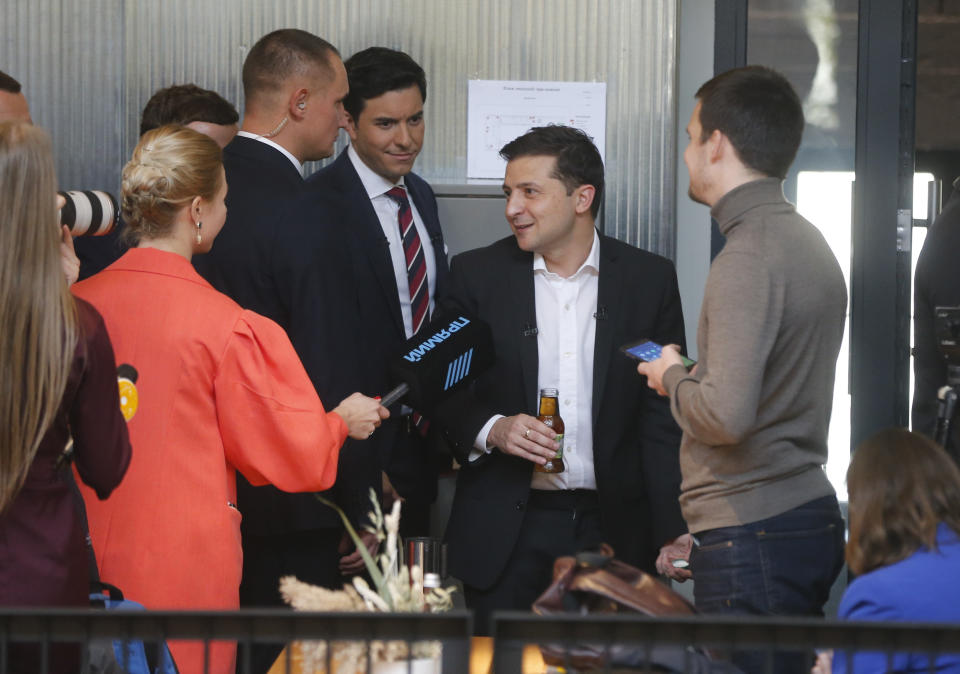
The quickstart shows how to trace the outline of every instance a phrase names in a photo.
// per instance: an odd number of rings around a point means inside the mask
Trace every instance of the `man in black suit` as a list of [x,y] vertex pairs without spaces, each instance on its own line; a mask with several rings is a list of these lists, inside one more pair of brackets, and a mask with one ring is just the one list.
[[[327,325],[329,345],[341,335],[339,348],[324,355],[338,363],[348,388],[383,394],[395,383],[388,376],[388,362],[399,354],[403,343],[426,325],[448,269],[435,196],[427,183],[411,171],[424,141],[426,82],[424,70],[406,53],[375,46],[352,55],[345,63],[350,91],[344,101],[350,145],[337,159],[308,180],[308,193],[298,210],[306,227],[322,228],[330,239],[321,266],[327,278],[323,292],[327,308],[321,313],[338,317]],[[400,532],[404,536],[428,536],[430,507],[437,492],[437,467],[427,423],[406,406],[398,406],[373,438],[381,467],[386,472],[385,491],[393,489],[404,501]]]
[[[318,333],[318,325],[327,318],[316,313],[314,299],[321,291],[313,271],[317,261],[311,257],[317,243],[282,215],[304,188],[303,162],[331,156],[339,130],[345,123],[342,101],[347,92],[346,73],[336,48],[324,40],[303,30],[285,29],[267,34],[252,47],[243,66],[245,105],[242,129],[224,149],[223,158],[228,190],[226,223],[210,253],[193,258],[197,270],[218,289],[235,299],[240,305],[275,320],[285,329],[325,405],[342,391],[328,348]],[[242,534],[244,561],[240,595],[241,606],[281,605],[277,582],[282,575],[294,574],[301,580],[333,588],[341,587],[344,561],[355,570],[360,557],[348,540],[337,514],[309,494],[288,494],[271,487],[253,487],[238,477],[238,506],[243,515]],[[337,482],[329,494],[356,523],[371,509],[367,493],[374,479],[365,472],[369,459],[362,447],[340,453]],[[270,646],[254,647],[254,671],[266,671],[281,648]],[[367,535],[368,548],[376,549],[376,539]]]
[[[549,584],[554,559],[608,542],[619,558],[653,573],[658,551],[667,556],[673,539],[687,531],[678,506],[680,476],[677,453],[680,435],[666,404],[632,376],[636,366],[617,350],[624,343],[644,337],[663,343],[684,343],[684,330],[676,274],[670,261],[599,234],[594,227],[604,186],[602,159],[588,136],[572,127],[552,126],[535,128],[504,147],[506,217],[515,235],[454,258],[443,306],[475,315],[491,324],[498,361],[467,390],[444,403],[435,415],[461,464],[447,535],[450,572],[464,582],[467,605],[474,609],[477,633],[487,633],[490,613],[499,609],[527,609]],[[536,419],[539,388],[559,388],[559,411],[564,421],[563,458],[567,470],[557,474],[534,472],[559,449],[554,431]]]

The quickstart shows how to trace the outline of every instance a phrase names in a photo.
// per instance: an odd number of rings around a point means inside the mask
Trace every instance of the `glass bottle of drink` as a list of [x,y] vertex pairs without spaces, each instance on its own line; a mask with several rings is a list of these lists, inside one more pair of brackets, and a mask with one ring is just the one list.
[[554,430],[557,434],[556,441],[560,444],[555,456],[543,465],[534,464],[534,471],[545,473],[559,473],[565,470],[563,459],[564,423],[559,413],[558,394],[558,388],[543,388],[540,392],[540,399],[538,420]]

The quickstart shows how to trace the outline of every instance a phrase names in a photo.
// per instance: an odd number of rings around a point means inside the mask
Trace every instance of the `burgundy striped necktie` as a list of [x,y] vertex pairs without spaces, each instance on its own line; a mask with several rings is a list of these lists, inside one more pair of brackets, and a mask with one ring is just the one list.
[[411,207],[404,186],[395,186],[385,194],[399,204],[398,220],[406,264],[411,308],[413,335],[417,334],[427,318],[429,305],[429,291],[425,256],[422,244],[413,220]]
[[[412,216],[412,212],[405,188],[401,186],[395,186],[385,194],[398,203],[398,220],[406,264],[412,317],[412,334],[416,336],[426,321],[429,305],[429,290],[424,250]],[[430,423],[414,410],[411,416],[413,424],[419,434],[425,437]]]

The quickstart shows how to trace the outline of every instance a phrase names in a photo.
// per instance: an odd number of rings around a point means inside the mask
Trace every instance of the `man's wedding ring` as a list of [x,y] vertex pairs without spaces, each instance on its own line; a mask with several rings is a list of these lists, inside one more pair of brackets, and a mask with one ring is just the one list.
[[524,437],[529,440],[531,429],[527,428],[524,433]]

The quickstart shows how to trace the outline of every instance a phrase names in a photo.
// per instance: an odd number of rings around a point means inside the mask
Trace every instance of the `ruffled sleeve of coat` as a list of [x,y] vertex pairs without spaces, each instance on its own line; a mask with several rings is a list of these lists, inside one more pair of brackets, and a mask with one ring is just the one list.
[[284,330],[271,320],[249,311],[243,311],[235,324],[214,381],[218,422],[227,460],[255,486],[271,484],[284,491],[318,491],[330,488],[335,481],[339,451],[349,433],[346,424],[338,414],[326,411]]

